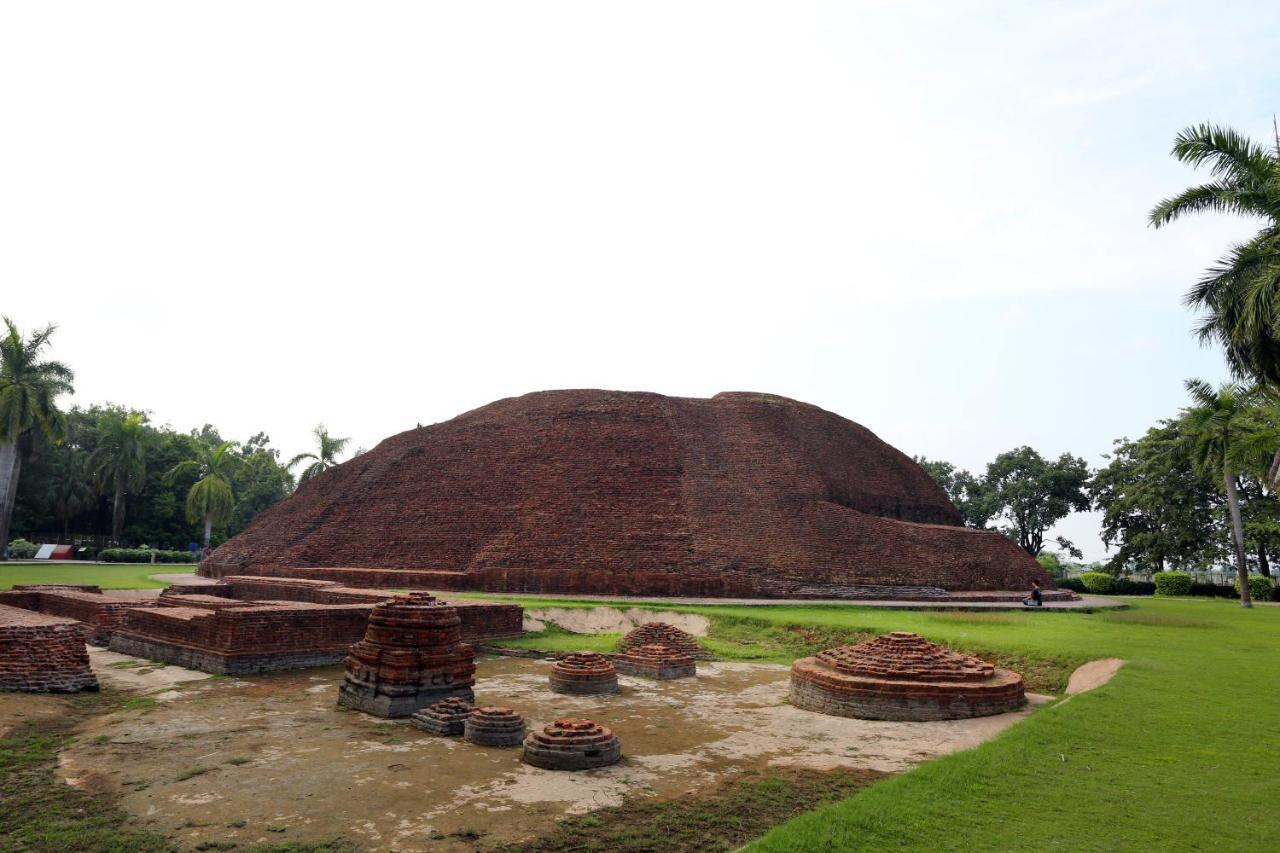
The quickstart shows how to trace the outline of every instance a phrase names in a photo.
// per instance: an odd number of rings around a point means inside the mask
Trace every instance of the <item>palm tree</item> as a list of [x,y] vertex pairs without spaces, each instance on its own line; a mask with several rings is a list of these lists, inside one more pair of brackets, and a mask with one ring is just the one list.
[[90,457],[89,464],[95,475],[100,489],[111,488],[113,496],[112,540],[118,542],[126,515],[126,494],[140,490],[145,482],[147,436],[142,414],[137,412],[108,414],[99,421],[98,445]]
[[1177,136],[1171,155],[1193,166],[1208,165],[1212,179],[1158,203],[1149,215],[1150,225],[1159,228],[1187,215],[1209,212],[1233,214],[1261,221],[1262,227],[1250,241],[1233,245],[1184,297],[1187,305],[1205,312],[1196,330],[1202,343],[1217,342],[1223,346],[1229,367],[1237,379],[1261,384],[1280,392],[1280,128],[1276,132],[1274,147],[1257,144],[1233,129],[1203,124],[1185,129]]
[[230,451],[237,446],[236,442],[224,441],[215,446],[201,442],[198,459],[181,461],[164,475],[165,482],[171,483],[176,476],[186,472],[197,472],[200,478],[189,489],[186,500],[186,516],[191,523],[203,523],[204,529],[203,545],[209,546],[213,525],[227,522],[233,513],[235,502],[231,482],[231,473],[241,458]]
[[92,503],[96,494],[91,485],[91,477],[88,466],[87,455],[81,451],[73,450],[56,458],[54,467],[53,504],[53,515],[63,524],[63,538],[70,544],[70,524],[72,519]]
[[350,440],[349,438],[338,438],[330,436],[324,425],[320,424],[312,431],[318,442],[317,453],[303,453],[293,457],[284,467],[290,471],[298,464],[309,459],[314,461],[303,469],[298,479],[299,485],[338,464],[337,455],[342,452]]
[[56,400],[59,395],[72,392],[73,372],[61,362],[42,360],[42,352],[48,345],[57,326],[51,324],[31,334],[25,339],[12,321],[4,316],[5,332],[0,337],[0,559],[6,559],[12,517],[23,458],[30,453],[37,433],[55,442],[61,440],[65,427],[65,415],[57,408]]
[[1194,405],[1184,410],[1180,423],[1179,449],[1189,453],[1193,467],[1202,475],[1214,480],[1220,479],[1228,504],[1242,607],[1252,607],[1249,594],[1244,532],[1239,495],[1239,478],[1242,472],[1263,466],[1277,437],[1274,428],[1263,427],[1258,420],[1258,410],[1251,395],[1238,385],[1227,382],[1215,390],[1203,380],[1193,379],[1185,383]]

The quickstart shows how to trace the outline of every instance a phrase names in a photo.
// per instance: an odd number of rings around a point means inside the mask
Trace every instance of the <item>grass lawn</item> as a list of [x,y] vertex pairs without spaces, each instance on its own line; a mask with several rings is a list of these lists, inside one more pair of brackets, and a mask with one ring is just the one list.
[[[1093,613],[1023,612],[994,613],[894,611],[846,606],[707,607],[655,604],[662,609],[703,613],[730,627],[728,642],[742,645],[742,624],[772,626],[793,635],[806,628],[821,636],[908,629],[955,647],[1047,666],[1045,681],[1052,682],[1064,664],[1115,656],[1130,661],[1108,685],[1043,710],[980,748],[943,758],[777,827],[748,848],[759,851],[830,850],[1063,850],[1265,849],[1280,833],[1280,608],[1261,605],[1248,612],[1229,600],[1130,599],[1131,610]],[[761,636],[761,660],[788,652],[766,634]],[[527,606],[568,606],[571,602],[524,599]]]
[[72,584],[95,584],[104,589],[144,589],[163,588],[169,584],[149,578],[150,574],[172,574],[195,571],[195,564],[159,564],[141,563],[135,564],[16,562],[0,562],[0,590],[8,589],[17,584],[53,583]]

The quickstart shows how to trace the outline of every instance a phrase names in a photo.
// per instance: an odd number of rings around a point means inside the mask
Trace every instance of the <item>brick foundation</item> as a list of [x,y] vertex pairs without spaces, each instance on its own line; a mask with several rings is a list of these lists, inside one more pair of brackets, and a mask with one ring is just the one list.
[[0,605],[0,691],[41,692],[73,692],[98,689],[98,682],[91,670],[81,626],[73,620],[30,612],[29,610]]
[[545,769],[575,771],[607,766],[617,763],[621,757],[620,739],[611,730],[586,719],[564,718],[528,735],[524,742],[522,760],[531,765]]
[[510,708],[490,706],[475,708],[467,717],[464,726],[464,740],[477,745],[496,747],[512,747],[521,745],[525,737],[525,722],[522,716]]
[[150,606],[150,601],[123,598],[103,594],[99,587],[88,585],[38,585],[16,585],[10,591],[0,592],[0,605],[8,605],[77,621],[86,641],[98,645],[107,645],[113,632],[122,626],[127,613],[132,609]]
[[549,686],[555,692],[572,695],[604,695],[618,692],[617,672],[613,664],[604,655],[588,652],[578,652],[565,655],[556,661],[549,676]]
[[661,645],[645,645],[626,650],[613,658],[614,665],[618,673],[623,674],[665,680],[697,676],[695,660],[689,655]]

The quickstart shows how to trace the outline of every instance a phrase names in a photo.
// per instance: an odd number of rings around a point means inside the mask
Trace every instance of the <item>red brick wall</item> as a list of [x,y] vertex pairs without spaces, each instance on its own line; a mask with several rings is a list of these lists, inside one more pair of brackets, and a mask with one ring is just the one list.
[[132,609],[148,606],[148,602],[105,595],[92,586],[34,585],[21,585],[8,592],[0,592],[0,604],[19,607],[51,615],[77,620],[85,626],[82,630],[92,642],[105,643],[112,632],[122,625],[125,614]]
[[89,659],[80,628],[71,620],[34,613],[27,610],[0,605],[0,690],[35,692],[68,692],[86,689],[97,689],[97,680],[90,670]]

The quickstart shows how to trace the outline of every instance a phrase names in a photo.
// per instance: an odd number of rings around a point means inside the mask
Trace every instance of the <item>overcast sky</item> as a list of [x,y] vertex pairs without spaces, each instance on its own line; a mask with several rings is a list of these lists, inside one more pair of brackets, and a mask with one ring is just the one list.
[[[1221,358],[1195,344],[1180,298],[1202,268],[1252,224],[1212,219],[1154,231],[1144,225],[1148,208],[1199,177],[1167,156],[1176,131],[1200,120],[1225,123],[1263,139],[1280,104],[1280,4],[1269,2],[605,3],[164,3],[7,3],[0,7],[0,310],[25,327],[58,322],[55,354],[77,370],[75,403],[121,402],[183,430],[210,422],[235,439],[264,429],[286,456],[306,449],[317,421],[362,446],[505,396],[552,388],[598,387],[706,397],[722,390],[763,390],[809,401],[862,423],[902,450],[980,469],[998,452],[1027,443],[1048,456],[1070,451],[1097,465],[1116,437],[1135,436],[1182,405],[1184,377],[1222,378]],[[1093,558],[1105,557],[1094,519],[1083,515],[1060,525]]]

